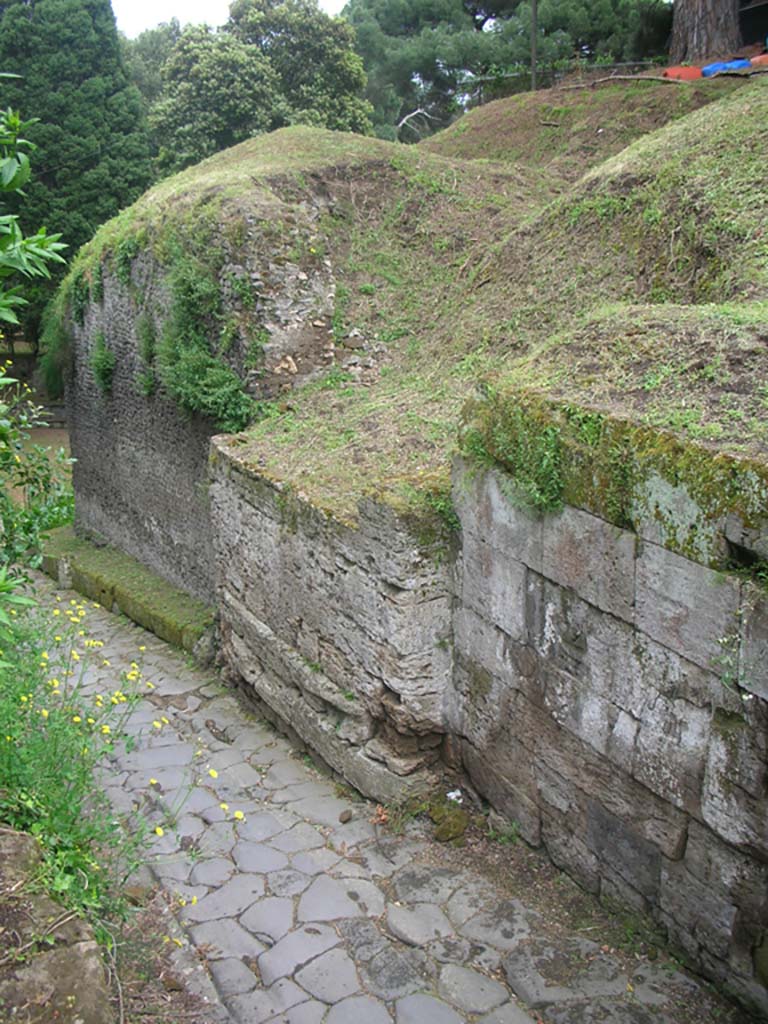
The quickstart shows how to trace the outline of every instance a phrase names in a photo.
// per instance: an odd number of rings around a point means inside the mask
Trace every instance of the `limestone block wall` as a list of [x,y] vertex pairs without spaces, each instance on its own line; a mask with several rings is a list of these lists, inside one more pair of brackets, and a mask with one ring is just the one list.
[[346,526],[245,466],[237,457],[237,447],[226,437],[214,439],[210,491],[224,660],[231,678],[240,683],[327,762],[364,793],[382,799],[398,799],[411,790],[433,787],[445,730],[444,707],[451,678],[451,568],[437,563],[425,552],[410,526],[390,509],[371,500],[362,504],[356,526]]
[[472,472],[458,464],[453,495],[461,518],[463,539],[454,622],[455,671],[445,722],[474,786],[497,809],[518,822],[526,840],[544,846],[553,860],[590,890],[652,915],[698,967],[768,1013],[768,601],[751,583],[706,567],[714,545],[726,546],[730,535],[755,540],[735,523],[711,524],[690,559],[665,548],[664,517],[675,506],[695,518],[686,495],[652,480],[637,497],[637,533],[620,529],[588,512],[567,506],[561,514],[537,518],[509,501],[503,472]]

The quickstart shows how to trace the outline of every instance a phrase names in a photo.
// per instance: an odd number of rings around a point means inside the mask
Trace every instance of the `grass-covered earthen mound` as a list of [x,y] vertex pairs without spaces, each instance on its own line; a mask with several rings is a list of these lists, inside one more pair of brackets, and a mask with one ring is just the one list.
[[589,168],[615,154],[642,136],[728,95],[741,85],[732,79],[720,78],[680,87],[677,83],[662,83],[639,78],[631,83],[619,82],[584,88],[569,86],[521,94],[473,109],[448,128],[422,143],[422,147],[433,153],[453,158],[510,162],[547,169],[567,181],[574,181]]
[[[232,442],[240,458],[340,517],[354,520],[359,497],[373,491],[408,509],[449,516],[448,467],[463,409],[480,385],[494,412],[473,404],[464,449],[502,462],[514,477],[525,461],[547,456],[535,443],[537,431],[562,429],[541,410],[574,406],[663,435],[762,462],[766,453],[768,249],[768,173],[759,129],[768,116],[768,82],[679,86],[648,83],[512,98],[474,112],[428,146],[405,147],[302,127],[252,140],[163,183],[101,232],[81,256],[61,294],[72,307],[73,283],[114,262],[131,237],[163,259],[183,238],[185,259],[195,258],[218,281],[234,249],[263,246],[265,257],[294,263],[309,275],[324,268],[334,276],[333,314],[318,328],[333,357],[297,387],[260,406],[252,426]],[[565,478],[558,468],[532,502],[551,509],[564,499]],[[238,331],[261,330],[257,315],[243,308]],[[515,420],[508,410],[534,400],[537,416]],[[242,375],[242,365],[213,341],[210,350]],[[564,127],[556,146],[548,137],[550,119]],[[219,323],[209,309],[209,336]]]

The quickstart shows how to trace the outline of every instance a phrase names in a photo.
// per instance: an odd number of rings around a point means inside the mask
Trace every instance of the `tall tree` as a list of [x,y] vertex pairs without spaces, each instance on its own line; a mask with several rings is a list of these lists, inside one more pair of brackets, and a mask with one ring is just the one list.
[[162,68],[182,34],[182,28],[177,18],[173,18],[168,22],[162,23],[141,33],[133,40],[121,34],[120,42],[126,70],[131,82],[136,85],[144,100],[146,110],[159,99],[163,88]]
[[279,80],[268,59],[259,50],[224,32],[215,32],[203,25],[185,29],[162,69],[163,93],[150,112],[150,122],[158,150],[158,166],[161,172],[176,171],[257,134],[287,124],[287,107],[280,91]]
[[739,22],[739,0],[675,0],[671,52],[671,60],[677,63],[685,61],[694,62],[705,60],[709,58],[726,57],[741,45]]
[[[369,81],[368,94],[375,107],[374,123],[377,134],[394,138],[396,124],[415,108],[423,109],[433,130],[446,125],[463,107],[474,76],[492,70],[531,62],[531,0],[349,0],[343,12],[357,32],[357,50],[362,56]],[[613,56],[616,60],[633,60],[665,51],[672,13],[668,0],[539,0],[537,43],[539,63],[548,63],[567,57]]]
[[[149,144],[138,92],[128,81],[121,58],[115,21],[109,0],[8,0],[0,4],[0,68],[23,77],[6,82],[3,101],[41,120],[30,131],[30,137],[37,147],[35,162],[38,171],[19,210],[24,229],[55,224],[66,239],[72,252],[91,237],[97,226],[138,197],[152,179]],[[42,304],[50,291],[38,289],[36,295],[29,290],[30,306],[25,323],[30,334],[35,334]]]
[[349,24],[341,19],[330,17],[318,8],[317,0],[234,0],[230,8],[229,31],[267,57],[278,77],[281,93],[289,107],[291,122],[364,133],[370,131],[370,107],[363,97],[366,81],[363,63],[354,48],[354,33]]

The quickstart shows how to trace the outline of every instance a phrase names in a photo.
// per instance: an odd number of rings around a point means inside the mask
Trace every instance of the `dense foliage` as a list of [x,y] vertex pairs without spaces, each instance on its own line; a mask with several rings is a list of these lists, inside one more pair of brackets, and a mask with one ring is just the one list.
[[[30,136],[37,147],[38,176],[27,189],[21,213],[22,223],[27,230],[54,223],[74,250],[91,237],[96,227],[141,194],[151,179],[149,142],[142,118],[140,96],[129,82],[122,64],[115,22],[109,0],[8,0],[0,5],[0,68],[23,76],[4,87],[5,102],[24,110],[27,116],[40,119]],[[27,292],[32,304],[25,317],[34,327],[43,299],[50,291],[48,287]]]
[[281,93],[278,78],[268,59],[255,48],[226,33],[213,32],[204,26],[188,28],[172,49],[163,67],[163,91],[151,110],[150,121],[158,147],[158,166],[161,171],[172,171],[191,164],[259,133],[277,127],[284,122],[287,111]]
[[142,33],[136,40],[122,40],[126,63],[148,110],[159,174],[176,171],[261,132],[298,123],[339,130],[369,133],[371,107],[363,96],[367,81],[360,56],[354,51],[354,34],[348,23],[321,12],[316,0],[234,0],[228,24],[216,31],[206,26],[190,26],[182,31],[175,20]]
[[[433,130],[446,125],[462,106],[476,76],[530,62],[531,0],[502,0],[474,3],[464,0],[350,0],[343,12],[357,32],[357,50],[362,56],[369,81],[368,94],[375,107],[374,121],[377,134],[392,138],[402,117],[420,108]],[[540,0],[538,7],[538,55],[543,64],[574,57],[591,59],[609,56],[616,60],[634,60],[664,52],[671,23],[671,6],[664,0]]]
[[[0,369],[0,567],[39,560],[39,541],[43,532],[72,518],[72,497],[66,476],[67,461],[62,453],[52,460],[44,448],[30,444],[30,429],[41,424],[41,410],[30,401],[29,390],[7,375],[8,364]],[[0,322],[13,325],[18,322],[17,313],[27,305],[19,290],[18,279],[46,279],[49,275],[49,265],[63,262],[61,251],[66,248],[58,234],[49,235],[42,229],[25,237],[20,226],[18,216],[0,209]],[[33,126],[9,108],[0,114],[0,193],[5,201],[17,196],[30,180],[29,144],[22,135]],[[3,596],[0,592],[0,625],[3,619]]]

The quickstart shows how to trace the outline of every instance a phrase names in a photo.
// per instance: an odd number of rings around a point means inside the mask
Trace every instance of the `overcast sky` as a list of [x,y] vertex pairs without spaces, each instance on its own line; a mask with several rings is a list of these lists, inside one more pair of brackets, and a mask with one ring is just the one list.
[[[175,17],[183,24],[190,23],[207,23],[214,26],[222,25],[227,19],[230,0],[112,0],[112,7],[117,20],[118,29],[132,38],[144,30]],[[339,13],[346,0],[320,0],[320,7],[331,14]]]

